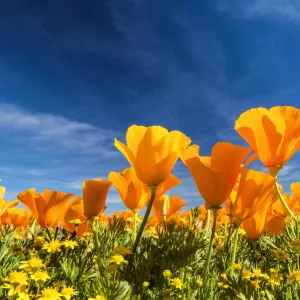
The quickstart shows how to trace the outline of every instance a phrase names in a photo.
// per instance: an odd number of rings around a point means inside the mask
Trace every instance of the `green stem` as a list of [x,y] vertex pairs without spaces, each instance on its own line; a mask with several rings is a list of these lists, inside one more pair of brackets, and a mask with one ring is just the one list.
[[93,234],[93,240],[96,251],[97,261],[99,272],[100,272],[101,261],[100,260],[100,249],[98,236],[97,223],[96,225],[97,220],[94,218],[93,218],[89,220],[90,222],[91,230]]
[[209,231],[210,227],[211,219],[210,211],[208,208],[207,212],[204,222],[204,227],[203,225],[204,230]]
[[230,215],[228,215],[228,216],[230,220],[230,225],[229,232],[227,238],[227,240],[225,246],[226,250],[228,248],[229,242],[231,238],[232,232],[232,227],[233,225],[232,220],[234,218]]
[[141,238],[148,220],[151,210],[155,197],[157,186],[150,186],[151,193],[151,197],[147,206],[147,208],[143,219],[140,227],[136,238],[133,247],[132,252],[135,253],[137,249]]
[[275,182],[275,188],[281,202],[283,206],[292,219],[295,219],[293,220],[297,221],[295,216],[285,201],[280,191],[279,186],[277,182]]
[[[210,241],[209,246],[209,248],[205,265],[204,273],[203,274],[204,282],[206,282],[207,273],[211,257],[212,253],[213,246],[213,242],[216,228],[217,218],[217,213],[219,208],[212,208],[214,220],[213,218],[213,224]],[[209,212],[210,211],[206,212],[209,213]]]
[[163,203],[162,212],[163,222],[166,222],[167,210],[167,199],[165,198]]
[[233,250],[232,249],[230,264],[230,276],[234,275],[233,274],[234,268],[233,270],[233,265],[235,261],[236,256],[237,246],[239,232],[239,228],[242,222],[242,220],[237,220],[237,225],[235,235]]
[[137,222],[137,217],[138,211],[133,211],[133,227],[132,240],[133,244],[136,238]]
[[224,230],[224,235],[227,236],[227,231],[228,221],[228,217],[226,214],[225,219],[225,223],[224,227],[225,225]]

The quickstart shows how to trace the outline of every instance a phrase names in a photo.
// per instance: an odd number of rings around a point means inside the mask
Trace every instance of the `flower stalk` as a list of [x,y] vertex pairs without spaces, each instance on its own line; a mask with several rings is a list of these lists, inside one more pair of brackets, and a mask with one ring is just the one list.
[[148,203],[146,211],[143,219],[133,246],[132,252],[135,253],[137,249],[141,238],[147,223],[151,210],[155,198],[157,187],[158,186],[150,186],[151,193],[151,197]]
[[235,235],[233,249],[231,254],[230,267],[230,276],[232,276],[234,271],[233,266],[233,265],[235,261],[237,249],[237,245],[239,232],[239,228],[242,222],[242,220],[237,220],[236,226],[237,224]]
[[275,182],[275,188],[281,202],[286,211],[290,216],[293,220],[297,221],[296,217],[295,216],[287,204],[283,197],[279,188],[279,186],[277,182]]
[[90,218],[89,220],[90,222],[91,230],[93,234],[93,241],[96,251],[97,260],[99,271],[100,269],[101,264],[100,261],[100,247],[98,235],[98,223],[97,218]]
[[134,211],[133,212],[133,226],[132,241],[134,243],[136,239],[136,237],[137,223],[137,219],[138,211],[136,210]]
[[[205,283],[207,280],[207,274],[210,261],[212,253],[213,243],[216,227],[217,217],[218,209],[220,208],[211,208],[211,209],[213,212],[213,217],[214,217],[213,221],[213,225],[210,239],[209,248],[205,265],[203,276]],[[206,213],[209,213],[209,209],[208,212]]]

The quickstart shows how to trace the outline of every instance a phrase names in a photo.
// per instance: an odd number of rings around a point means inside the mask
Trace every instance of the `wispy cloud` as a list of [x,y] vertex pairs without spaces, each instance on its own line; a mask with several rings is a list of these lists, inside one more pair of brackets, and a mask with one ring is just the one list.
[[44,170],[36,169],[17,168],[15,168],[17,167],[0,167],[0,172],[3,173],[7,173],[15,175],[17,174],[20,175],[27,175],[38,176],[45,175],[46,173]]
[[112,157],[118,152],[112,149],[113,137],[119,135],[116,131],[109,129],[103,129],[87,123],[79,122],[57,115],[31,112],[21,107],[2,103],[0,103],[0,128],[7,131],[12,129],[16,140],[25,141],[37,145],[44,150],[55,148],[58,151],[69,151],[84,154],[96,154],[105,157]]
[[280,183],[281,182],[286,185],[289,185],[294,182],[299,182],[300,180],[300,171],[299,166],[300,158],[299,156],[298,160],[295,159],[287,164],[289,165],[284,166],[283,171],[282,169],[279,173],[278,179]]
[[219,3],[219,10],[224,12],[228,12],[237,17],[242,17],[248,19],[254,18],[269,17],[273,19],[282,21],[289,22],[299,25],[300,23],[300,2],[297,0],[243,0],[245,1],[234,0],[228,1],[224,0],[220,0]]

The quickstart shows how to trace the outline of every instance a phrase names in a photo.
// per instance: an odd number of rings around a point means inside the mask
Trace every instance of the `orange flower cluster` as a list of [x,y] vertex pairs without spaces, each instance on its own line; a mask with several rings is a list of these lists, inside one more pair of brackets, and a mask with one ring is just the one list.
[[[218,142],[212,149],[210,156],[199,156],[199,145],[190,145],[192,140],[180,131],[170,131],[160,126],[145,127],[133,125],[127,131],[125,144],[115,139],[115,145],[132,166],[121,172],[110,172],[107,179],[86,180],[83,184],[82,197],[57,191],[44,190],[40,195],[33,189],[26,190],[16,197],[20,200],[9,203],[3,199],[5,190],[1,187],[0,212],[0,225],[10,224],[14,226],[26,227],[33,218],[40,227],[51,229],[60,226],[76,232],[80,235],[90,230],[89,220],[99,218],[101,223],[106,223],[108,217],[104,215],[107,194],[111,186],[115,186],[124,204],[132,212],[119,215],[130,219],[148,204],[153,213],[148,226],[153,226],[163,221],[174,220],[179,223],[187,222],[189,212],[181,214],[179,212],[187,203],[179,196],[170,197],[165,193],[181,181],[171,173],[179,157],[191,173],[200,194],[206,204],[201,209],[201,221],[209,220],[208,208],[217,211],[217,226],[227,223],[228,219],[235,223],[241,224],[248,237],[255,240],[266,230],[276,234],[282,232],[285,218],[300,213],[300,183],[292,183],[293,195],[283,195],[277,180],[277,174],[287,162],[300,148],[300,110],[289,106],[278,106],[270,109],[262,108],[254,108],[242,113],[235,123],[235,129],[250,146],[245,147],[226,142]],[[246,168],[257,157],[268,170],[269,174]],[[29,211],[15,207],[21,201]]]

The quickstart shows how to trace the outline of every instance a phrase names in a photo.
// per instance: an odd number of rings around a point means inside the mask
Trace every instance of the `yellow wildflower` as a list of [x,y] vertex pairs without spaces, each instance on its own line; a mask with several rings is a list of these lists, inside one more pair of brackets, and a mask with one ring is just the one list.
[[290,248],[296,252],[300,252],[300,240],[294,240],[290,242]]
[[107,299],[103,296],[98,295],[94,298],[88,298],[88,300],[105,300]]
[[172,275],[171,271],[169,270],[164,270],[163,272],[163,276],[166,278],[173,276]]
[[51,288],[45,288],[40,295],[41,296],[37,299],[40,300],[60,300],[62,296],[63,295],[56,290],[57,289]]
[[246,269],[242,270],[242,278],[245,279],[250,279],[252,275],[251,271]]
[[73,248],[79,245],[78,244],[78,243],[74,241],[70,240],[66,240],[68,241],[64,241],[62,244],[67,248],[75,249]]
[[246,234],[246,231],[244,229],[240,228],[238,230],[239,235],[241,235],[242,236]]
[[273,250],[273,252],[274,252],[276,256],[278,261],[283,261],[287,260],[288,256],[288,254],[283,250],[277,249],[279,250]]
[[234,269],[241,269],[242,267],[242,265],[240,264],[233,264],[232,267]]
[[25,292],[27,288],[26,285],[22,284],[11,284],[5,283],[2,286],[3,289],[8,289],[8,296],[13,296],[17,294],[19,295]]
[[76,291],[71,287],[64,287],[61,292],[62,295],[68,300],[70,300],[72,296],[76,295],[79,293]]
[[60,250],[61,243],[57,240],[53,240],[55,241],[49,241],[51,242],[47,243],[43,246],[43,249],[47,250],[48,253],[55,252],[61,251]]
[[23,238],[18,234],[18,233],[14,233],[11,237],[14,239],[19,240]]
[[290,274],[288,278],[288,280],[292,282],[297,281],[295,282],[300,282],[300,271],[295,271],[291,273]]
[[21,271],[21,272],[14,271],[9,274],[8,278],[5,279],[5,281],[7,281],[12,284],[28,285],[27,278],[28,280],[27,275],[25,272]]
[[37,281],[44,281],[44,282],[48,279],[50,279],[50,277],[47,272],[38,270],[38,271],[35,272],[35,273],[30,276],[32,280]]
[[270,280],[270,284],[273,286],[278,286],[280,285],[280,281],[281,281],[283,277],[282,274],[278,273],[279,274],[275,274],[271,276],[269,280]]
[[262,274],[260,269],[255,269],[252,271],[252,275],[255,277],[262,277],[265,275],[263,274]]
[[127,263],[127,262],[122,255],[115,255],[113,256],[112,256],[110,260],[109,261],[109,262],[113,263],[117,263],[115,264],[119,265],[123,263]]
[[256,280],[252,280],[251,283],[251,284],[254,288],[259,289],[260,288],[258,279],[254,279]]
[[197,279],[196,282],[196,284],[200,287],[204,286],[203,285],[203,281],[201,279]]
[[17,300],[30,300],[29,295],[27,293],[21,292],[19,293],[18,294],[18,295],[16,299]]
[[44,266],[43,261],[41,259],[34,257],[33,257],[27,261],[21,261],[21,266],[18,268],[23,269],[27,272],[32,271],[33,271]]
[[172,279],[171,280],[171,284],[173,285],[177,288],[181,290],[183,286],[183,284],[181,280],[182,279],[176,278]]

